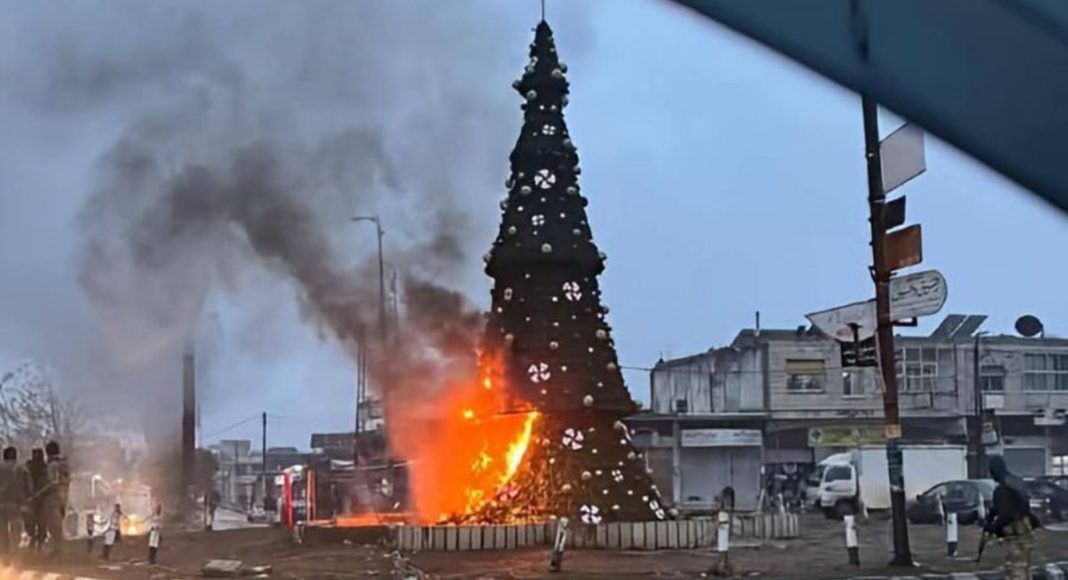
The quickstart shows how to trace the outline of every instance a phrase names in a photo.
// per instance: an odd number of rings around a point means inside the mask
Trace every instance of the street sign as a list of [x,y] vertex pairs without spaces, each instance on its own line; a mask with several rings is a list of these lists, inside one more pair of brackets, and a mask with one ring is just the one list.
[[[868,300],[805,315],[807,319],[818,329],[826,335],[843,342],[853,343],[854,339],[861,342],[874,336],[876,328],[875,320],[875,305],[874,300]],[[854,334],[853,324],[857,327]]]
[[920,128],[910,124],[905,124],[884,139],[880,144],[883,192],[888,193],[925,171],[925,164],[923,132]]
[[893,271],[916,265],[922,262],[922,232],[919,223],[902,229],[887,233],[884,242],[884,260],[887,270]]
[[904,224],[906,216],[906,197],[902,196],[886,203],[883,207],[883,215],[884,227],[887,231],[898,227]]
[[928,270],[891,279],[889,290],[892,320],[902,320],[935,314],[941,310],[947,298],[947,284],[941,273],[935,270]]

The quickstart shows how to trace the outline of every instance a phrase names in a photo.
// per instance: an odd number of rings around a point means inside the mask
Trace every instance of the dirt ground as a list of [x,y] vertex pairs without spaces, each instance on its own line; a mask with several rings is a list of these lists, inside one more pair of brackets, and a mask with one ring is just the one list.
[[[130,538],[114,550],[111,563],[104,565],[86,553],[85,543],[69,544],[62,562],[51,562],[36,554],[24,555],[23,568],[120,580],[174,580],[200,577],[200,567],[207,558],[234,558],[252,565],[273,565],[273,579],[326,579],[392,577],[399,556],[381,547],[342,545],[308,547],[295,545],[284,531],[265,529],[248,529],[230,531],[166,536],[159,556],[160,566],[147,567],[144,538]],[[816,516],[802,516],[802,540],[736,545],[730,556],[739,576],[783,579],[844,578],[855,575],[896,574],[994,569],[1003,561],[1004,551],[996,542],[989,545],[982,564],[976,566],[974,558],[979,539],[977,527],[961,528],[960,557],[954,561],[945,556],[944,530],[937,525],[910,526],[913,554],[920,567],[914,570],[888,569],[885,565],[890,559],[889,521],[878,519],[859,523],[861,568],[848,567],[842,525]],[[548,549],[508,552],[426,553],[412,555],[409,562],[431,578],[576,578],[618,578],[644,576],[698,577],[709,568],[715,555],[709,550],[647,552],[569,551],[565,557],[563,574],[547,573]],[[1039,531],[1036,538],[1035,563],[1068,559],[1068,532]]]

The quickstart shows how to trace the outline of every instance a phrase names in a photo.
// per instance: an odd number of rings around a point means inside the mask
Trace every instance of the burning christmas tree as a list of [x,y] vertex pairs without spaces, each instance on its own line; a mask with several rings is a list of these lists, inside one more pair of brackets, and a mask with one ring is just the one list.
[[638,521],[666,518],[661,498],[621,419],[637,409],[623,382],[597,281],[606,259],[594,243],[579,185],[579,159],[563,117],[569,88],[566,65],[559,60],[550,26],[543,20],[538,24],[524,75],[512,85],[525,98],[523,128],[510,158],[511,171],[499,234],[486,260],[486,273],[495,280],[481,363],[486,388],[501,383],[507,392],[506,412],[528,416],[529,441],[525,441],[520,461],[496,497],[483,503],[470,519],[497,521],[566,516],[588,524],[615,520]]

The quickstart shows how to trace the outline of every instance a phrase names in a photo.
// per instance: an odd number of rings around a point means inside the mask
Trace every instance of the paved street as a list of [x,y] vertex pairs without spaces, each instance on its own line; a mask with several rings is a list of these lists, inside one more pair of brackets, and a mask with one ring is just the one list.
[[[160,555],[161,566],[149,569],[144,563],[146,549],[143,538],[131,538],[116,548],[111,564],[104,566],[86,554],[83,543],[72,543],[64,560],[59,566],[37,559],[28,560],[25,567],[118,580],[198,578],[201,565],[207,558],[235,558],[252,565],[274,565],[274,579],[327,579],[389,577],[401,556],[378,546],[341,545],[319,546],[296,546],[284,530],[243,525],[245,529],[165,536]],[[915,570],[886,570],[885,563],[890,559],[889,522],[882,519],[859,523],[862,565],[858,570],[847,565],[841,523],[814,516],[803,516],[803,538],[796,541],[737,545],[730,555],[739,576],[790,580],[847,578],[856,575],[905,574],[996,569],[1004,557],[1002,546],[991,543],[981,565],[973,563],[979,535],[975,526],[961,529],[960,558],[953,560],[946,558],[943,531],[938,525],[911,526],[913,552],[921,567]],[[546,548],[508,552],[424,553],[411,556],[410,563],[431,578],[577,578],[616,578],[650,576],[698,577],[710,567],[714,554],[708,550],[660,552],[571,551],[566,554],[563,574],[547,574],[548,552]],[[1068,559],[1068,524],[1037,533],[1035,563]],[[241,526],[243,519],[232,511],[224,518],[228,525]]]
[[241,512],[224,508],[220,508],[216,510],[214,525],[214,530],[219,531],[235,530],[256,527],[267,527],[266,524],[249,524],[246,514]]

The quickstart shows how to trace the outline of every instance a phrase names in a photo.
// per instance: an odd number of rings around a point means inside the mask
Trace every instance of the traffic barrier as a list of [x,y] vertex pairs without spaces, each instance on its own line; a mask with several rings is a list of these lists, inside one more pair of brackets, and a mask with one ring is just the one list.
[[859,555],[859,551],[857,533],[855,521],[855,516],[850,514],[843,517],[846,544],[849,564],[853,566],[860,566]]
[[946,530],[947,556],[955,559],[958,555],[958,525],[957,514],[954,512],[949,512],[946,516]]

